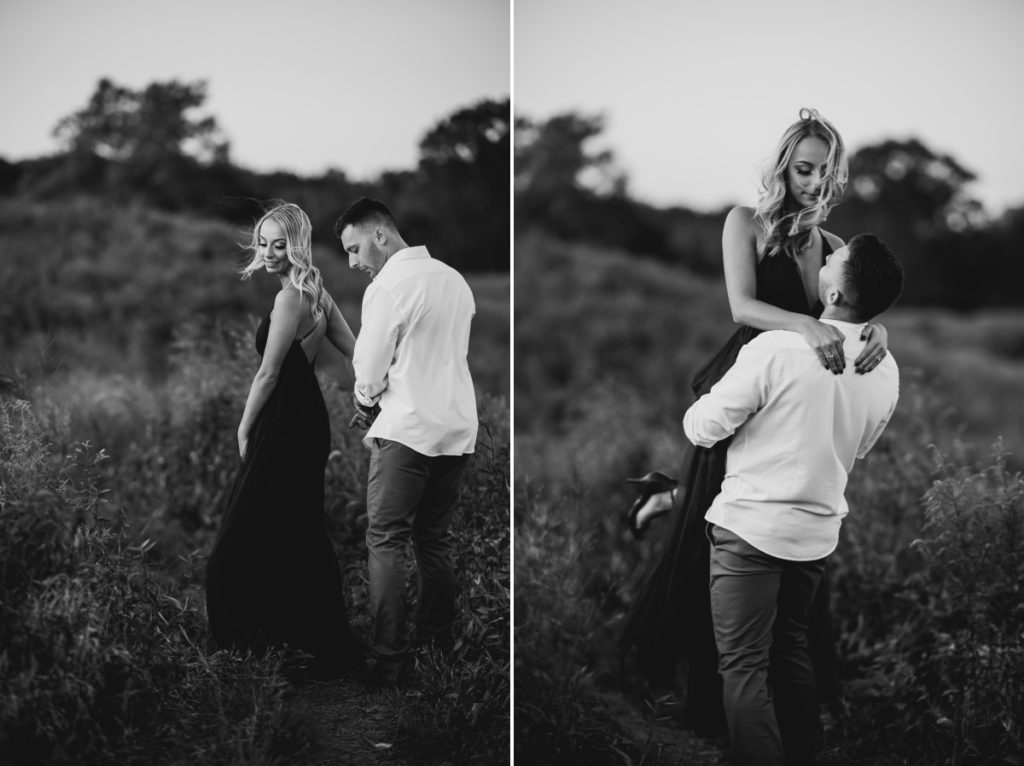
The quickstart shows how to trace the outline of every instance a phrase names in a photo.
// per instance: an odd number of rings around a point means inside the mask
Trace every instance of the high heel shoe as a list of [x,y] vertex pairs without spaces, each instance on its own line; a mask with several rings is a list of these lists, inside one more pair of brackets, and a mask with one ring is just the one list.
[[[636,540],[643,540],[650,519],[641,526],[637,524],[637,516],[639,512],[653,495],[673,490],[679,485],[677,480],[659,471],[652,471],[644,476],[637,478],[627,478],[627,482],[636,485],[640,488],[640,493],[628,512],[627,523],[631,533]],[[653,519],[667,512],[667,509],[657,512],[649,518]]]

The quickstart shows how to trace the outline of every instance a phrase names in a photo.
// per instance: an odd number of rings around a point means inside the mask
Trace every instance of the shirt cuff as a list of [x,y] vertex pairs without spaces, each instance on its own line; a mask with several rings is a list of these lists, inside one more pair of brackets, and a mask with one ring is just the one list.
[[380,400],[380,395],[373,397],[368,397],[360,391],[358,387],[354,387],[354,395],[357,401],[362,405],[368,408],[372,408]]
[[708,434],[700,433],[698,429],[700,425],[698,421],[699,416],[698,399],[685,413],[683,419],[683,426],[684,434],[691,443],[699,447],[710,448],[720,440],[715,438]]

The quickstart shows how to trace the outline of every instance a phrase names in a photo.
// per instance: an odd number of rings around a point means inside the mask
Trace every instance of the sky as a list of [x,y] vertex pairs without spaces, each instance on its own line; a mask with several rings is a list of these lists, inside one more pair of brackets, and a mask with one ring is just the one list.
[[812,0],[515,0],[514,106],[516,114],[539,121],[568,111],[605,117],[605,130],[592,146],[611,150],[628,177],[631,195],[652,203],[715,210],[728,204],[756,202],[758,169],[802,107],[814,107],[837,127],[851,151],[887,139],[918,138],[934,152],[950,155],[979,178],[966,189],[993,214],[1024,203],[1024,6],[1019,0],[866,0],[844,3]]
[[[868,0],[856,4],[808,0],[514,0],[514,102],[516,113],[539,120],[567,110],[604,115],[607,128],[595,148],[610,148],[630,180],[631,194],[658,205],[679,204],[708,210],[756,198],[757,168],[804,105],[816,108],[839,128],[851,150],[888,138],[918,137],[935,152],[948,153],[980,178],[968,189],[994,213],[1024,202],[1024,4],[1015,0]],[[509,0],[289,0],[181,0],[173,4],[151,0],[3,0],[0,9],[0,156],[11,161],[48,154],[60,149],[51,132],[60,118],[84,106],[101,76],[135,89],[157,80],[207,80],[209,93],[203,113],[213,115],[231,143],[233,161],[254,170],[287,170],[312,175],[337,167],[356,180],[416,165],[418,141],[436,121],[483,98],[505,98],[511,89]]]
[[102,76],[131,89],[170,79],[207,81],[207,101],[197,114],[213,116],[230,142],[233,162],[257,171],[286,170],[312,176],[333,167],[360,181],[376,177],[381,171],[409,169],[417,165],[419,141],[433,125],[456,110],[486,98],[505,99],[510,95],[510,18],[508,0],[374,0],[368,3],[333,0],[175,0],[2,0],[0,12],[0,157],[12,161],[50,154],[61,149],[52,132],[59,119],[85,106]]

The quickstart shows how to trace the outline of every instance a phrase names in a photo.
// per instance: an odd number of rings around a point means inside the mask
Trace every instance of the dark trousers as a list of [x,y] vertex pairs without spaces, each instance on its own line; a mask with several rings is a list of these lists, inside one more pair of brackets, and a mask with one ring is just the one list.
[[709,532],[712,543],[710,562],[710,596],[725,708],[734,759],[739,764],[810,764],[821,742],[816,684],[807,641],[808,615],[825,568],[825,559],[807,562],[778,559],[757,549],[727,529],[712,525]]
[[375,618],[373,649],[380,662],[398,663],[407,650],[405,589],[407,548],[412,541],[418,572],[418,609],[416,623],[418,637],[425,640],[447,637],[455,620],[455,575],[452,560],[449,527],[456,504],[459,483],[469,455],[428,457],[399,443],[384,439],[375,439],[371,451],[367,496],[368,529],[366,535],[371,615]]

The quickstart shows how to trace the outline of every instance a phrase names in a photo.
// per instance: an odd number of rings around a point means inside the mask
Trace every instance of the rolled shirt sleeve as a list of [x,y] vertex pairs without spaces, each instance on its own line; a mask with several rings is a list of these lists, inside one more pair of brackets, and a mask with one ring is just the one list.
[[402,321],[401,313],[393,297],[385,290],[375,289],[376,285],[371,284],[365,292],[362,307],[362,325],[356,340],[353,355],[353,366],[355,377],[354,393],[358,401],[364,406],[371,407],[377,403],[388,384],[388,372],[394,358]]
[[[709,392],[692,406],[683,420],[688,439],[705,448],[729,438],[724,478],[704,517],[713,524],[729,529],[754,547],[776,558],[799,561],[815,560],[829,555],[836,547],[843,518],[850,512],[844,493],[856,457],[865,453],[878,437],[893,411],[898,393],[898,370],[890,355],[869,374],[859,375],[849,368],[838,376],[825,369],[800,334],[789,331],[766,331],[743,346],[733,366]],[[863,325],[823,318],[843,333],[846,359],[854,359],[863,348]]]
[[767,402],[775,363],[774,349],[767,343],[759,341],[762,335],[751,341],[741,349],[735,363],[709,392],[698,399],[684,414],[683,427],[686,437],[697,446],[707,448],[730,436]]

